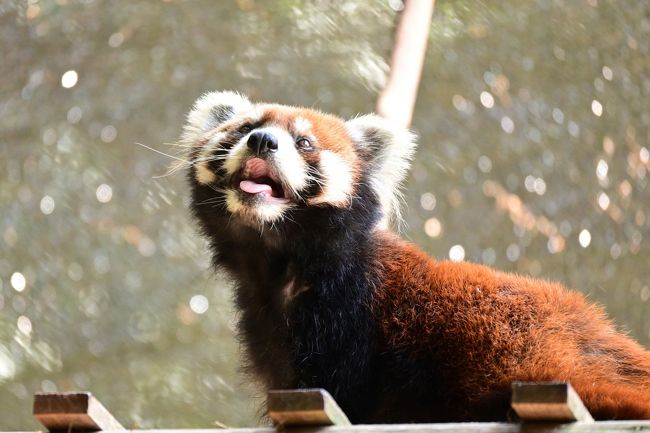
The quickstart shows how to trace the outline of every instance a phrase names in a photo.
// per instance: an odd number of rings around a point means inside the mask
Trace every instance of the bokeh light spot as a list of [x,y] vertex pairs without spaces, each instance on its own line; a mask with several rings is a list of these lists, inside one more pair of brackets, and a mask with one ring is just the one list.
[[480,101],[483,106],[487,108],[492,108],[494,105],[494,98],[490,92],[484,91],[480,93]]
[[605,193],[601,192],[598,197],[597,201],[599,206],[602,210],[607,210],[610,204],[610,200],[609,196]]
[[72,106],[68,111],[66,117],[68,121],[72,124],[76,124],[77,123],[82,119],[83,115],[83,111],[81,108],[77,106]]
[[138,244],[138,250],[140,254],[146,257],[152,257],[155,253],[157,248],[155,242],[151,239],[147,237],[143,237]]
[[434,238],[438,237],[441,233],[442,229],[442,226],[440,222],[437,218],[430,218],[425,221],[424,228],[425,232],[429,237]]
[[54,200],[51,196],[47,195],[41,199],[40,204],[40,208],[41,212],[45,215],[49,215],[52,214],[55,208],[55,202]]
[[430,192],[425,192],[425,193],[421,195],[420,200],[421,207],[425,210],[432,211],[436,206],[437,202],[436,198],[434,194]]
[[478,166],[480,171],[484,173],[489,173],[492,169],[492,162],[490,158],[487,156],[483,155],[479,157],[478,162]]
[[205,296],[201,295],[194,295],[190,300],[189,305],[191,310],[197,314],[204,314],[209,308],[209,301]]
[[642,147],[639,152],[639,157],[642,163],[648,163],[650,159],[650,152],[646,147]]
[[507,116],[503,116],[500,123],[503,130],[503,131],[509,134],[514,132],[515,125],[513,120],[509,117]]
[[404,1],[402,0],[388,0],[389,7],[396,12],[401,12],[404,8]]
[[591,234],[588,229],[583,229],[579,234],[578,239],[579,243],[582,248],[586,248],[590,245],[592,237],[591,238]]
[[100,138],[103,142],[108,143],[110,143],[114,141],[117,136],[117,132],[116,128],[112,125],[108,125],[104,127],[103,127],[100,133]]
[[603,66],[602,70],[602,74],[605,79],[609,81],[611,81],[613,78],[613,73],[612,69],[607,66]]
[[113,48],[116,48],[123,44],[125,38],[123,33],[119,32],[118,32],[111,34],[111,35],[108,40],[108,45]]
[[563,251],[565,247],[565,241],[563,237],[559,235],[554,235],[549,238],[547,243],[547,247],[548,251],[552,254],[555,254]]
[[596,168],[596,172],[598,179],[603,180],[607,177],[609,167],[608,166],[607,162],[601,159],[598,163]]
[[11,275],[10,280],[11,285],[17,292],[21,292],[25,290],[26,286],[26,279],[24,275],[19,272],[15,272]]
[[452,103],[456,109],[457,110],[463,112],[467,111],[468,107],[468,101],[462,96],[457,94],[452,97]]
[[591,109],[594,115],[598,116],[598,117],[602,116],[603,112],[603,105],[597,100],[593,100],[591,105]]
[[107,203],[111,201],[113,193],[112,189],[109,185],[105,184],[102,184],[97,187],[96,192],[96,196],[97,200],[101,203]]
[[32,332],[32,324],[31,320],[27,317],[23,315],[22,315],[18,317],[17,322],[17,327],[20,332],[26,335],[30,335]]
[[507,247],[506,251],[506,255],[508,259],[510,262],[514,262],[518,260],[520,256],[520,249],[518,245],[516,244],[511,244]]
[[62,87],[67,88],[71,88],[75,86],[77,84],[78,80],[78,75],[76,71],[74,70],[68,70],[62,75],[61,79],[61,83]]
[[465,256],[465,250],[463,246],[459,244],[455,244],[457,245],[452,246],[449,251],[449,257],[451,261],[455,262],[459,262],[464,260]]

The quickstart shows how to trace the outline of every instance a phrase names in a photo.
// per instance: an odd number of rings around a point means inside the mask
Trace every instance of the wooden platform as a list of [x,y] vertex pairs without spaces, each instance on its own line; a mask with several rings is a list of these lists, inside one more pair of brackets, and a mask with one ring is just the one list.
[[270,391],[268,398],[268,414],[276,427],[224,429],[196,429],[126,430],[97,399],[87,392],[36,394],[34,404],[34,415],[48,431],[69,433],[96,431],[120,433],[128,432],[149,433],[275,433],[289,430],[308,433],[521,433],[568,432],[577,433],[600,432],[650,432],[650,421],[619,421],[595,422],[573,388],[567,383],[513,383],[511,405],[521,422],[505,423],[461,423],[413,424],[351,425],[347,417],[327,391],[320,389]]
[[[397,424],[375,425],[354,425],[347,427],[336,426],[316,427],[293,427],[282,430],[285,431],[290,430],[297,433],[607,433],[650,432],[650,421],[605,421],[607,422],[556,424],[542,423],[530,424],[508,423],[455,423],[433,424]],[[106,433],[245,433],[277,433],[278,429],[271,427],[263,428],[211,429],[162,429],[140,430],[105,430]],[[42,433],[39,431],[32,432],[2,432],[5,433]]]

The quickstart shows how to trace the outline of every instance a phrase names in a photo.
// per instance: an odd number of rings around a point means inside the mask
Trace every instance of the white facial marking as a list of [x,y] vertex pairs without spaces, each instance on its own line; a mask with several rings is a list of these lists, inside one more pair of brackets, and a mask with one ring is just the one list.
[[281,219],[285,211],[291,207],[291,204],[287,203],[268,203],[268,202],[263,205],[255,206],[254,210],[260,222],[271,223],[280,219]]
[[219,146],[219,142],[225,137],[225,133],[221,132],[216,134],[207,141],[198,153],[193,161],[194,161],[196,169],[195,178],[200,184],[208,184],[214,182],[217,178],[215,173],[211,169],[209,165],[210,160],[214,158],[214,152]]
[[294,206],[289,203],[277,203],[267,202],[263,204],[259,204],[254,206],[249,206],[243,203],[239,196],[239,192],[233,189],[229,189],[226,193],[226,206],[229,212],[239,215],[246,221],[250,223],[272,223],[282,218],[284,212]]
[[245,158],[249,155],[248,147],[247,146],[247,142],[249,135],[247,135],[240,140],[236,145],[232,147],[226,158],[224,163],[224,167],[228,175],[231,175],[241,169]]
[[331,204],[337,206],[345,206],[349,203],[350,195],[352,191],[353,175],[352,168],[348,162],[335,153],[330,151],[325,150],[321,152],[320,166],[320,170],[323,176],[323,193],[320,195],[309,200],[309,204]]
[[224,132],[217,132],[210,137],[206,146],[206,147],[211,146],[212,150],[218,148],[221,141],[225,138],[227,134]]
[[228,190],[226,193],[226,204],[228,211],[234,214],[244,213],[247,208],[241,201],[239,198],[237,191],[233,190]]
[[260,121],[264,113],[263,112],[259,107],[254,106],[248,113],[248,121],[254,124]]
[[271,126],[259,130],[265,132],[275,135],[278,140],[278,148],[273,157],[273,162],[277,167],[278,174],[281,178],[286,186],[292,189],[295,194],[307,186],[308,179],[307,172],[307,166],[304,160],[296,148],[294,138],[284,129],[278,127]]
[[210,168],[207,162],[204,161],[197,164],[196,167],[195,177],[198,183],[203,184],[208,184],[212,183],[216,180],[216,176]]
[[297,117],[294,121],[293,125],[296,132],[301,135],[307,135],[311,129],[312,128],[312,124],[311,123],[308,119],[301,117]]

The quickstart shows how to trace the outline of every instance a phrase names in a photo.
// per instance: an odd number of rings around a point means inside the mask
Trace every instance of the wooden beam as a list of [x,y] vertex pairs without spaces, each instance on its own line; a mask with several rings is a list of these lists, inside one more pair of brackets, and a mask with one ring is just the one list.
[[276,425],[285,426],[325,426],[329,425],[346,426],[351,425],[347,417],[329,393],[323,389],[303,389],[299,390],[276,390],[268,392],[267,407],[267,413]]
[[[317,426],[298,428],[289,427],[285,430],[280,430],[286,433],[427,433],[631,433],[650,432],[650,420],[643,421],[611,421],[587,423],[567,423],[563,424],[551,423],[467,423],[411,424],[358,425],[346,426]],[[260,427],[258,428],[199,429],[167,429],[145,430],[129,430],[128,433],[278,433],[278,429],[271,427]],[[112,432],[106,431],[101,433],[125,433],[117,430]],[[40,433],[38,432],[14,432],[18,433]]]
[[390,72],[385,86],[379,96],[377,103],[377,113],[404,127],[408,127],[411,122],[423,66],[434,7],[434,0],[406,0],[395,33],[395,40],[391,58]]
[[512,394],[511,405],[519,417],[524,421],[574,422],[572,421],[593,422],[593,418],[586,408],[578,395],[569,383],[557,382],[513,382],[512,387]]
[[[422,424],[393,424],[338,426],[307,427],[285,430],[300,433],[416,433],[629,433],[650,432],[650,420],[631,421],[599,421],[591,423],[568,423],[564,424],[550,423],[511,423],[489,422]],[[259,427],[255,428],[166,429],[146,430],[129,430],[128,433],[278,433],[278,429],[271,427]],[[124,433],[124,430],[103,431],[102,433]],[[41,432],[4,432],[2,433],[41,433]]]
[[124,428],[91,393],[83,392],[72,392],[70,393],[39,393],[35,395],[34,401],[33,414],[48,430],[53,431],[61,430],[72,431],[124,430]]

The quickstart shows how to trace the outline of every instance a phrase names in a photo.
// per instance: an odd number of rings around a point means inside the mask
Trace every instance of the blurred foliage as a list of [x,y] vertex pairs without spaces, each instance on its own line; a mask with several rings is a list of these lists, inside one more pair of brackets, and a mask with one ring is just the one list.
[[[128,427],[246,426],[259,422],[257,390],[237,369],[240,362],[228,284],[209,269],[205,246],[196,234],[188,214],[183,175],[162,177],[170,160],[134,144],[139,142],[170,153],[192,101],[207,89],[237,89],[253,99],[316,107],[346,116],[371,111],[385,77],[399,1],[167,1],[31,0],[0,2],[0,304],[0,430],[38,428],[30,415],[32,394],[38,391],[91,390]],[[617,323],[646,345],[650,345],[650,216],[647,172],[650,168],[650,2],[605,0],[469,1],[438,0],[414,125],[421,144],[407,188],[407,236],[437,257],[463,258],[508,270],[562,281],[604,304]]]

